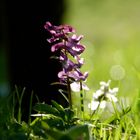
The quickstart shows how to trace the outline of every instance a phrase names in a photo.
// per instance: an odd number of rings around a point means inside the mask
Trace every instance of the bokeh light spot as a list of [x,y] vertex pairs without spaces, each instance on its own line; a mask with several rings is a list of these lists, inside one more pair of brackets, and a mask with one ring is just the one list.
[[110,75],[113,80],[122,80],[125,76],[125,69],[120,65],[113,65],[110,70]]

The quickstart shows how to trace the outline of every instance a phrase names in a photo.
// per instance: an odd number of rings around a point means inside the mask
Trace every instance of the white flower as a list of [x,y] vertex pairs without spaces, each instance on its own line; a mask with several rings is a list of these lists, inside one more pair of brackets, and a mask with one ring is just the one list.
[[93,98],[98,100],[98,98],[102,96],[104,93],[102,90],[98,90],[93,94]]
[[102,86],[109,87],[111,80],[107,80],[109,81],[107,83],[103,81],[100,82],[101,87]]
[[100,106],[98,106],[102,109],[103,109],[107,106],[106,105],[107,102],[103,100],[103,101],[100,102]]
[[108,91],[105,96],[106,96],[106,98],[110,101],[117,102],[118,100],[116,96],[115,98],[115,96],[119,89],[118,88],[114,88],[112,89],[108,89]]
[[109,87],[110,85],[111,80],[110,79],[107,83],[102,81],[101,83],[100,81],[100,89],[98,90],[94,93],[93,94],[93,99],[89,105],[87,106],[92,110],[96,110],[98,107],[103,109],[104,108],[105,108],[107,103],[110,102],[117,102],[118,100],[116,96],[115,96],[118,91],[118,88],[109,89],[111,88]]
[[90,101],[92,102],[88,104],[88,108],[90,108],[92,110],[96,110],[97,109],[99,105],[99,101]]
[[109,81],[107,83],[103,81],[100,82],[100,87],[101,85],[100,89],[103,90],[107,89],[109,87],[111,80],[107,80]]
[[106,106],[106,101],[104,101],[104,100],[100,102],[95,100],[93,100],[93,102],[92,100],[90,104],[88,104],[88,108],[89,108],[94,111],[95,109],[96,111],[98,107],[102,109],[104,109]]
[[114,89],[109,89],[109,93],[112,94],[116,94],[117,93],[119,89],[117,88],[112,88]]
[[[74,92],[80,92],[80,82],[74,82],[70,84],[71,90]],[[82,84],[82,89],[88,91],[90,89],[87,87],[88,86],[83,83]]]
[[115,98],[115,96],[110,94],[106,94],[106,98],[110,101],[117,102],[118,100],[116,96]]
[[100,89],[96,91],[93,95],[93,98],[96,100],[102,100],[100,98],[104,97],[103,98],[104,100],[104,98],[109,100],[110,101],[116,102],[117,100],[117,98],[115,96],[118,91],[118,88],[109,89],[111,88],[109,87],[110,85],[111,80],[110,79],[107,83],[102,81],[103,82],[100,82],[101,87],[100,88]]

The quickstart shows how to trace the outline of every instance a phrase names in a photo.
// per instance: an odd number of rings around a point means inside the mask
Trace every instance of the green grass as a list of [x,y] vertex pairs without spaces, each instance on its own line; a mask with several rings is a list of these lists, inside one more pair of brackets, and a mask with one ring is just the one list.
[[[84,118],[78,117],[74,110],[72,110],[69,108],[64,108],[59,104],[52,100],[52,106],[44,103],[38,103],[33,107],[31,106],[33,97],[33,94],[31,95],[30,106],[29,105],[30,111],[25,115],[29,115],[29,121],[25,123],[22,119],[22,107],[21,109],[22,102],[22,98],[27,91],[24,89],[20,91],[16,86],[15,92],[5,99],[0,99],[0,139],[5,140],[62,140],[66,139],[71,140],[76,140],[80,139],[85,140],[99,139],[106,140],[136,140],[140,139],[140,135],[139,133],[140,127],[140,123],[139,116],[140,118],[139,110],[140,104],[139,95],[135,100],[135,104],[126,106],[120,99],[117,104],[113,104],[114,108],[110,113],[107,109],[103,111],[101,110],[96,110],[93,115],[86,112],[83,113],[85,114]],[[37,113],[35,114],[31,114],[31,109],[34,109]]]

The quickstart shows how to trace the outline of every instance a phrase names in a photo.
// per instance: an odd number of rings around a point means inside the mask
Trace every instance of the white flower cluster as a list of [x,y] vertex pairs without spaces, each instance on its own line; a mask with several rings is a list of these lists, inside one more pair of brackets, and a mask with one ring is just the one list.
[[118,88],[116,88],[110,89],[110,84],[111,80],[110,79],[107,83],[103,81],[101,82],[100,83],[100,89],[98,90],[94,93],[93,94],[93,98],[90,104],[88,104],[88,107],[92,110],[96,110],[99,106],[99,108],[104,109],[106,106],[107,102],[117,102],[118,100],[116,96],[117,91],[118,93]]

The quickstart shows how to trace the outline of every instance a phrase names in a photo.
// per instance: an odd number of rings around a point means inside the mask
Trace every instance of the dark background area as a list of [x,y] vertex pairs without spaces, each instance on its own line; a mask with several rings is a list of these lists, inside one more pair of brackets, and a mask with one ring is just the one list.
[[25,112],[28,107],[28,103],[32,91],[38,96],[41,102],[45,101],[49,104],[52,99],[62,103],[64,101],[61,96],[58,92],[58,86],[51,86],[50,83],[58,81],[57,74],[61,68],[60,64],[56,61],[49,58],[54,54],[51,54],[50,49],[50,44],[48,44],[46,39],[50,36],[48,34],[43,27],[46,21],[49,21],[56,25],[61,24],[62,19],[65,9],[65,5],[63,0],[42,0],[38,1],[28,0],[13,0],[15,1],[7,0],[1,0],[1,13],[2,11],[1,18],[1,32],[0,36],[1,38],[0,42],[5,42],[5,46],[8,58],[8,73],[9,77],[8,77],[11,89],[13,91],[16,84],[20,88],[26,87],[26,90],[23,101]]

